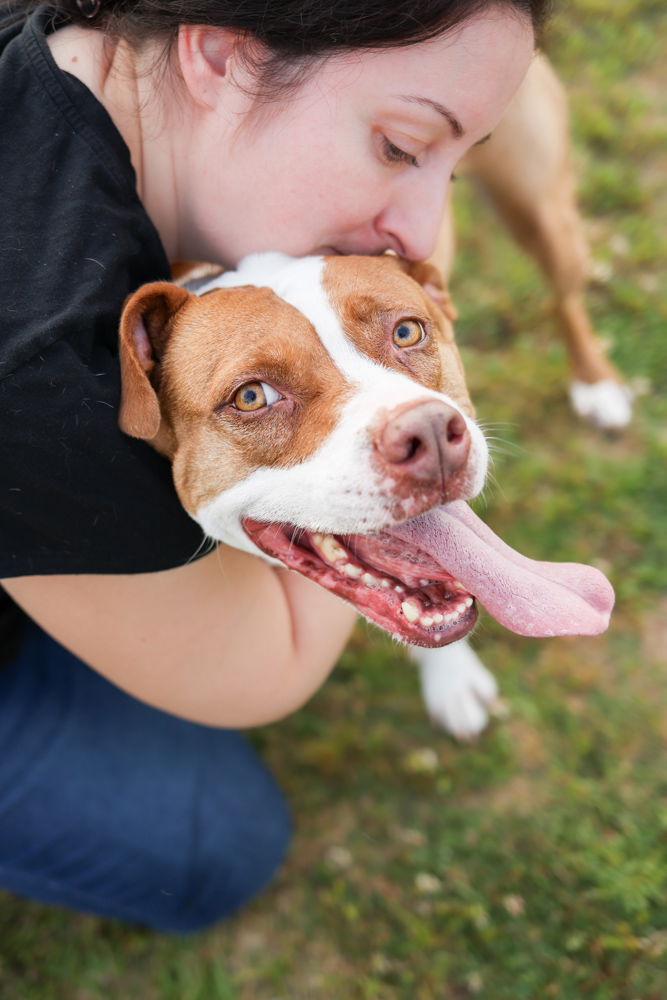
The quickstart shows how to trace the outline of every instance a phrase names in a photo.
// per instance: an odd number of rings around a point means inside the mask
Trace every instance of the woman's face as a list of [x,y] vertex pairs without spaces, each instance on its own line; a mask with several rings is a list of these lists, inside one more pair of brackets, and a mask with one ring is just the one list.
[[500,6],[470,20],[450,35],[416,45],[381,51],[346,54],[326,60],[284,104],[263,108],[255,119],[246,117],[253,103],[241,88],[201,121],[186,156],[190,181],[186,186],[188,230],[180,233],[181,253],[191,257],[218,260],[230,266],[251,251],[278,250],[295,255],[324,252],[375,254],[390,249],[410,259],[425,259],[433,251],[451,174],[463,154],[492,131],[529,66],[535,42],[529,21]]

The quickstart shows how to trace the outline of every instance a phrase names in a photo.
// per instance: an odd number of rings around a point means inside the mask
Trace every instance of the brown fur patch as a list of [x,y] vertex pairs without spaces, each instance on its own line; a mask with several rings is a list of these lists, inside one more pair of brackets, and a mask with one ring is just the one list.
[[[345,380],[333,364],[307,318],[268,289],[245,286],[214,291],[191,301],[181,310],[162,362],[159,394],[162,413],[172,427],[176,444],[173,456],[174,476],[180,499],[190,512],[264,465],[288,467],[305,460],[322,442],[336,424],[346,390]],[[254,381],[268,382],[284,398],[255,412],[244,413],[232,407],[233,394],[245,383]]]
[[[468,414],[474,413],[467,390],[461,360],[455,344],[451,322],[421,285],[405,272],[401,262],[390,257],[375,258],[350,256],[327,258],[323,279],[324,288],[334,308],[340,317],[345,333],[363,352],[374,360],[411,377],[427,387],[446,394]],[[409,348],[396,347],[391,337],[398,321],[408,318],[420,320],[427,331],[427,337],[419,344]]]

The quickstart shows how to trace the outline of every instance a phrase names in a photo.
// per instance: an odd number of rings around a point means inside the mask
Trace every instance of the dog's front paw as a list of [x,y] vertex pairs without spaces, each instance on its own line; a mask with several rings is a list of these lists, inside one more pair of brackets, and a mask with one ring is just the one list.
[[633,394],[629,387],[612,379],[604,379],[591,384],[574,380],[570,385],[570,398],[573,409],[577,414],[603,430],[617,430],[628,425],[631,421]]
[[484,666],[465,640],[437,649],[413,649],[414,656],[420,667],[422,691],[427,711],[433,722],[460,740],[471,740],[478,736],[488,723],[489,712],[498,697],[498,686],[493,676]]

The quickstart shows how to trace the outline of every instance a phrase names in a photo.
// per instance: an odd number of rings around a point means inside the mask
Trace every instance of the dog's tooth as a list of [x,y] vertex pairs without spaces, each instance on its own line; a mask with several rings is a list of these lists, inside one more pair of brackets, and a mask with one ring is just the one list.
[[444,616],[444,622],[447,624],[451,623],[457,619],[458,615],[454,613],[450,613]]
[[391,581],[387,579],[384,578],[380,580],[380,583],[383,588],[389,588],[391,585]]
[[420,579],[419,582],[420,586],[425,586],[429,585],[430,581],[427,579]]
[[378,582],[377,578],[370,573],[367,572],[362,575],[362,582],[368,586],[372,586],[377,584]]
[[466,608],[468,608],[472,606],[473,602],[473,599],[470,595],[469,598],[468,596],[464,602],[463,602]]
[[400,585],[396,585],[395,584],[394,589],[397,593],[402,593],[405,591],[405,587],[404,587]]
[[436,613],[433,617],[433,621],[437,624],[441,624],[444,620],[444,616],[440,613]]
[[425,627],[429,627],[433,625],[434,619],[428,616],[422,616],[420,619],[420,624]]
[[312,535],[313,540],[324,556],[329,561],[334,563],[348,558],[348,553],[331,534],[326,535]]
[[358,566],[352,563],[347,563],[340,567],[340,571],[349,577],[357,579],[362,576],[363,570]]
[[401,608],[406,619],[412,623],[416,622],[420,616],[420,609],[416,602],[410,599],[403,602]]

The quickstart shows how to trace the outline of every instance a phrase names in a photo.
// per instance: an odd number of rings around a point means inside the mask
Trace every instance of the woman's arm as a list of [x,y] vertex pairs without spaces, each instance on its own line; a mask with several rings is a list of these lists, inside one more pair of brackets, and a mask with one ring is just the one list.
[[133,575],[72,575],[24,577],[2,580],[2,586],[25,611],[59,642],[115,684],[147,703],[200,723],[230,727],[249,727],[280,719],[302,705],[322,683],[334,665],[354,621],[354,610],[315,584],[297,574],[271,567],[259,558],[221,545],[217,550],[189,565],[167,571]]

